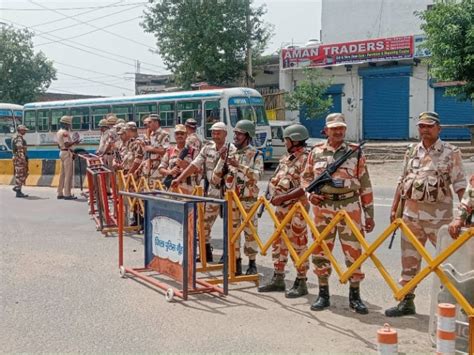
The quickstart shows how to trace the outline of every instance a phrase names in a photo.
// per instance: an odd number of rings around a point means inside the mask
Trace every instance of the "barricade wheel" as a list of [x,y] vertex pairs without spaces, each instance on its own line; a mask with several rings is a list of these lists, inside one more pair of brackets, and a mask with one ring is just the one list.
[[121,277],[124,278],[126,277],[126,272],[124,266],[120,266],[119,271]]
[[172,288],[168,288],[165,295],[165,298],[167,302],[172,302],[174,297],[174,290]]

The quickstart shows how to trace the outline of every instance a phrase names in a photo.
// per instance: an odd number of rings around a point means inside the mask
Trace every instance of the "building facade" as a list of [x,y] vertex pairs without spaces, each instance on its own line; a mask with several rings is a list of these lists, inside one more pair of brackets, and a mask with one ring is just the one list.
[[[415,11],[423,11],[432,5],[433,1],[423,0],[406,1],[384,0],[363,0],[356,1],[322,0],[322,19],[321,44],[304,47],[282,49],[280,61],[280,88],[291,92],[299,81],[305,79],[302,68],[309,67],[319,71],[323,79],[328,79],[332,82],[327,94],[333,97],[332,112],[341,112],[345,114],[348,124],[348,138],[355,141],[363,139],[380,140],[396,140],[417,139],[416,118],[421,111],[437,111],[441,116],[442,124],[461,124],[474,123],[474,109],[472,101],[461,101],[454,97],[444,95],[446,87],[451,83],[437,83],[431,80],[425,58],[430,55],[420,45],[424,37],[420,31],[421,20],[416,16]],[[287,112],[287,118],[299,119],[310,131],[312,136],[319,137],[325,120],[306,117],[303,109],[301,112]],[[443,129],[442,138],[454,140],[467,140],[471,137],[468,129],[458,128]]]

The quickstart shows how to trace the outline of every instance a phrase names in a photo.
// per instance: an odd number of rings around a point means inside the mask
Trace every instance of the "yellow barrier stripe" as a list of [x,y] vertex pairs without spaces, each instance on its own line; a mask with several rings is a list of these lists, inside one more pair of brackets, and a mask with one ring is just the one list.
[[14,179],[14,168],[12,160],[8,160],[6,159],[0,161],[0,184],[5,185],[10,185]]
[[42,175],[42,160],[39,160],[35,159],[33,160],[29,160],[28,165],[29,174],[26,181],[26,185],[29,186],[37,186],[38,182]]
[[[61,160],[56,160],[55,163],[55,173],[51,183],[51,186],[53,186],[57,187],[59,184],[60,173],[61,165]],[[86,180],[87,182],[87,179],[83,179]]]

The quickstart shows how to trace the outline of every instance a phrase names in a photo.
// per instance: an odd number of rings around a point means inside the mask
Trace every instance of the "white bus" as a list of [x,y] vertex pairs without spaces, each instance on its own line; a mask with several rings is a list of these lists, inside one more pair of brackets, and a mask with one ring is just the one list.
[[264,158],[269,158],[271,154],[271,136],[269,124],[266,116],[263,97],[256,90],[245,88],[230,88],[225,89],[175,92],[124,97],[102,98],[30,103],[25,104],[24,109],[23,122],[29,129],[25,137],[34,157],[57,159],[58,155],[58,150],[56,142],[56,133],[59,127],[59,119],[64,115],[69,115],[73,117],[72,130],[78,132],[82,139],[81,147],[91,151],[95,150],[99,142],[100,132],[98,128],[98,122],[109,113],[113,113],[126,121],[135,121],[140,129],[140,133],[144,134],[143,119],[150,114],[158,114],[161,119],[161,126],[169,131],[172,139],[174,139],[173,131],[176,124],[182,123],[189,118],[195,118],[198,122],[198,135],[203,139],[211,139],[210,128],[214,122],[221,121],[227,124],[230,138],[232,134],[232,128],[240,119],[249,119],[256,123],[256,138],[254,143],[264,154]]
[[21,122],[23,111],[23,106],[14,104],[4,103],[0,103],[0,158],[11,158],[12,153],[11,148],[11,141],[14,134],[15,134],[17,125],[21,124]]

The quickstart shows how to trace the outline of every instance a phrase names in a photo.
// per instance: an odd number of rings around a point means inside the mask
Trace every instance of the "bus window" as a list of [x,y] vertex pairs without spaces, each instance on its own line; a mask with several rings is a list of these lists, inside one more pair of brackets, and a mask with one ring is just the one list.
[[48,110],[42,110],[38,111],[38,117],[37,124],[38,122],[37,129],[40,133],[41,132],[49,131],[49,117],[50,111]]
[[98,129],[98,124],[101,119],[105,118],[106,115],[110,112],[110,108],[108,107],[93,107],[92,109],[91,107],[92,119],[93,127],[94,129]]
[[25,111],[24,116],[24,125],[31,131],[36,131],[36,111],[32,110],[33,111]]
[[88,107],[85,107],[81,108],[71,108],[71,115],[73,118],[73,122],[72,129],[77,130],[89,130],[90,128],[90,120],[89,109]]
[[131,105],[123,105],[119,106],[114,106],[112,107],[112,111],[120,120],[120,118],[125,120],[126,122],[134,120],[133,119],[133,106]]
[[[267,120],[263,104],[255,104],[251,101],[250,103],[247,98],[230,98],[229,101],[229,110],[231,125],[234,127],[236,123],[240,120],[244,119],[249,120],[255,122],[259,126],[263,126],[268,125],[268,120]],[[257,98],[254,99],[257,100]]]
[[151,114],[157,114],[157,105],[153,103],[151,104],[139,104],[135,105],[135,123],[136,121],[138,127],[143,127],[143,119],[150,115]]
[[219,101],[206,101],[204,105],[204,110],[205,124],[204,128],[205,130],[205,138],[212,138],[211,132],[210,129],[213,124],[220,121],[219,112]]
[[160,123],[162,127],[173,127],[175,124],[175,118],[174,103],[161,103],[159,106],[160,119]]
[[68,114],[68,110],[66,109],[55,109],[51,110],[51,131],[54,132],[59,130],[59,121],[61,117]]
[[197,101],[193,101],[191,102],[178,102],[177,105],[178,117],[180,121],[179,123],[184,124],[187,119],[189,118],[193,118],[197,120],[198,121],[198,125],[200,125],[200,118],[202,110],[202,106],[201,102]]

